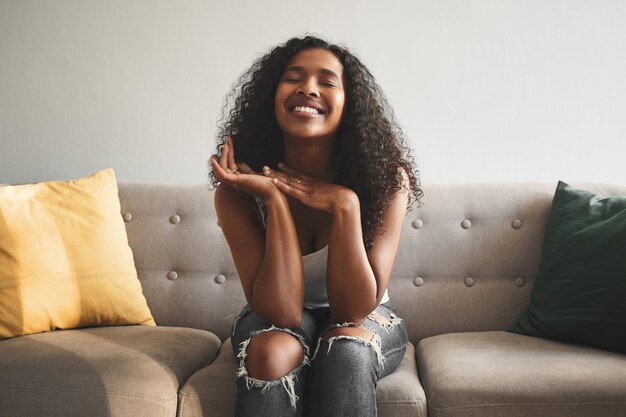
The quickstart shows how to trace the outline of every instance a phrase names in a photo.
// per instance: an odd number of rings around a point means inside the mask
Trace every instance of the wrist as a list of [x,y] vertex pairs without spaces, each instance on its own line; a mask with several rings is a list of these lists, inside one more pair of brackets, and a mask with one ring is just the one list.
[[265,201],[266,206],[272,206],[288,204],[286,196],[281,192],[278,188],[274,187],[274,190],[267,195],[262,197]]
[[360,204],[359,199],[356,193],[348,188],[344,188],[339,192],[337,194],[337,198],[331,207],[329,211],[333,214],[347,213],[357,211],[355,212],[360,212]]

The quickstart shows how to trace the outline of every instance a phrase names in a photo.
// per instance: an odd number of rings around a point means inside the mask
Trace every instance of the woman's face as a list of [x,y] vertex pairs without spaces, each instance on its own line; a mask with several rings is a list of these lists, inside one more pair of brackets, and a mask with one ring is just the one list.
[[343,66],[335,55],[326,49],[316,48],[310,48],[299,52],[288,63],[282,75],[275,94],[275,112],[277,121],[286,138],[328,139],[333,137],[340,124],[344,107],[345,97],[343,86]]

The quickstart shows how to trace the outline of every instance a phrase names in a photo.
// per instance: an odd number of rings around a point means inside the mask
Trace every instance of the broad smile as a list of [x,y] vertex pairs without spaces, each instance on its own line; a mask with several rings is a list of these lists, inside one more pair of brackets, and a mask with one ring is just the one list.
[[317,115],[320,114],[321,114],[319,110],[316,109],[311,107],[301,106],[297,106],[292,109],[289,111],[296,112],[303,112]]
[[295,116],[308,118],[323,115],[327,113],[327,111],[322,104],[314,100],[299,96],[293,96],[287,99],[285,107],[289,112]]

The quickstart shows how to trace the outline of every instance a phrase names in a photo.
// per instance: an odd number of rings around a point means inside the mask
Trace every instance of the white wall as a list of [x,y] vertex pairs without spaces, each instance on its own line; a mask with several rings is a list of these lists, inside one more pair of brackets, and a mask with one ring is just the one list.
[[16,183],[79,177],[105,167],[114,167],[120,180],[206,182],[206,162],[214,147],[215,124],[224,95],[240,73],[261,53],[292,36],[311,32],[350,46],[370,68],[387,94],[415,149],[424,182],[491,181],[602,181],[626,184],[626,2],[615,0],[455,0],[441,1],[319,0],[315,2],[232,0],[197,1],[131,0],[0,0],[0,183]]

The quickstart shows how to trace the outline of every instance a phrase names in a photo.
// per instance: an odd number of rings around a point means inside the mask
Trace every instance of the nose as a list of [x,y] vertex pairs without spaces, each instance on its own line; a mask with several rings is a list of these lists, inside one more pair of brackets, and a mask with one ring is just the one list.
[[298,88],[297,93],[313,97],[319,97],[319,91],[316,85],[314,80],[311,78],[307,78]]

